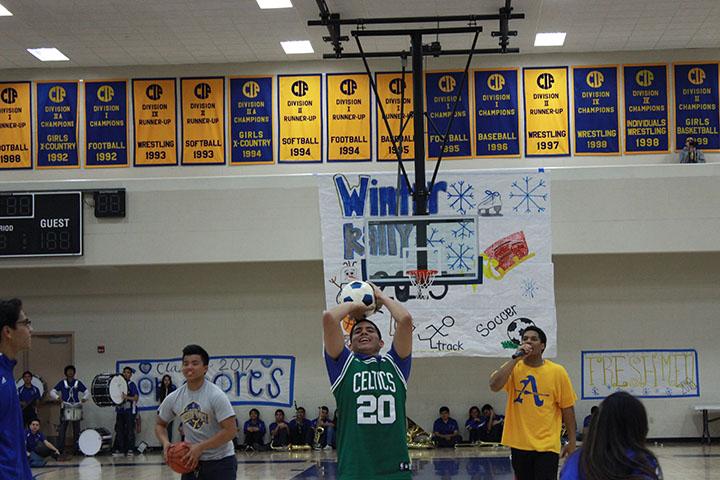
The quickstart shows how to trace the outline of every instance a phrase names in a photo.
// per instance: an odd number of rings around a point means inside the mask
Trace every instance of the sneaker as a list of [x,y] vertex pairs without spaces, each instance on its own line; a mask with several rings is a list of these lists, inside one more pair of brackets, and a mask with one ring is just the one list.
[[334,448],[330,445],[325,445],[327,446],[323,447],[323,450],[331,450]]
[[134,456],[134,452],[133,451],[129,451],[124,454],[128,457],[130,457]]

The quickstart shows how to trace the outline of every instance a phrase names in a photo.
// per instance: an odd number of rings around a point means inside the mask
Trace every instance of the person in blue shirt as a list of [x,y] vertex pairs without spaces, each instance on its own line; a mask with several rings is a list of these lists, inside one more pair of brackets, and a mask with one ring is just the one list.
[[25,447],[25,434],[21,409],[16,387],[13,370],[16,364],[19,353],[30,348],[32,331],[31,322],[27,317],[23,309],[21,300],[16,298],[8,300],[0,300],[0,457],[0,479],[27,480],[32,480],[32,476]]
[[466,429],[469,431],[469,442],[473,443],[481,440],[482,433],[485,427],[486,419],[481,416],[479,407],[473,406],[469,409],[468,418],[465,424]]
[[463,440],[459,434],[459,428],[456,420],[450,417],[450,409],[446,406],[442,406],[439,410],[440,418],[436,419],[433,426],[433,439],[438,447],[442,448],[451,447]]
[[131,379],[134,370],[130,367],[124,367],[122,374],[127,383],[128,389],[127,394],[123,393],[123,402],[116,407],[116,444],[119,452],[128,456],[136,453],[135,444],[135,440],[136,404],[139,398],[139,393],[136,385]]
[[[315,433],[320,426],[324,431],[318,436],[318,444],[313,446],[314,448],[331,450],[335,445],[335,424],[329,417],[329,409],[326,405],[319,408],[319,414],[317,418],[312,421],[312,427]],[[315,438],[316,433],[312,434]]]
[[290,444],[295,445],[306,445],[311,446],[314,432],[312,426],[311,421],[306,418],[306,412],[303,406],[296,409],[296,418],[290,421],[288,425],[290,438]]
[[22,376],[23,384],[17,389],[21,407],[23,411],[23,420],[25,425],[27,425],[34,419],[38,418],[37,413],[37,405],[42,395],[38,387],[32,384],[33,374],[29,371],[25,371]]
[[656,456],[646,447],[646,438],[649,430],[646,411],[641,401],[623,390],[606,397],[600,405],[596,414],[592,416],[587,437],[583,441],[582,448],[574,452],[566,461],[561,472],[560,480],[596,480],[619,479],[648,480],[663,480],[663,475]]
[[76,370],[73,365],[67,365],[64,370],[65,378],[57,383],[50,393],[50,397],[63,406],[60,413],[60,421],[58,441],[60,451],[65,454],[65,443],[67,428],[70,423],[73,429],[73,448],[76,449],[80,433],[80,420],[66,420],[65,410],[69,408],[81,408],[81,404],[87,400],[90,392],[83,383],[75,378]]
[[264,446],[264,438],[266,431],[265,423],[259,418],[261,413],[256,409],[254,408],[249,411],[249,420],[245,421],[243,426],[244,440],[244,445],[247,450],[251,448],[257,451],[262,450]]
[[290,444],[289,435],[289,426],[285,419],[285,415],[283,409],[277,409],[275,412],[275,422],[271,423],[269,428],[271,440],[271,447],[285,447]]
[[[44,435],[40,430],[40,422],[37,418],[30,422],[26,431],[26,449],[29,461],[31,467],[37,467],[44,466],[47,462],[47,456],[52,452],[57,458],[61,454],[56,447],[46,439]],[[43,450],[48,452],[43,454]]]
[[485,428],[481,436],[480,440],[487,442],[499,443],[502,437],[504,422],[504,416],[495,413],[493,408],[489,403],[482,406],[482,413]]
[[591,413],[584,418],[583,422],[583,426],[581,435],[579,439],[580,440],[581,440],[588,437],[587,436],[592,418],[597,412],[599,407],[595,406],[594,405],[591,409]]

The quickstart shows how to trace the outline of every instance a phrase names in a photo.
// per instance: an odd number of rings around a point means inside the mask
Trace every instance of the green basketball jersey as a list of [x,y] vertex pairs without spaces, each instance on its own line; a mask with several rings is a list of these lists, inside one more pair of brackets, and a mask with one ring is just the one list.
[[406,439],[406,377],[409,373],[410,359],[399,359],[393,350],[381,357],[369,357],[354,354],[347,350],[336,360],[326,358],[338,411],[337,439],[339,478],[344,480],[357,479],[411,479],[410,463]]

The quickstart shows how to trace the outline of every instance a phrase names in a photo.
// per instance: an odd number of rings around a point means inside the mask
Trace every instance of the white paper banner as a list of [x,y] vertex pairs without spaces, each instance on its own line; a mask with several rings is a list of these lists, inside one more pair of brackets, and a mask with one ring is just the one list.
[[[369,279],[382,287],[385,293],[403,303],[413,315],[415,325],[413,353],[416,357],[447,356],[506,356],[514,349],[522,328],[534,324],[543,329],[548,337],[546,356],[554,356],[556,351],[556,326],[551,237],[550,183],[548,174],[542,171],[487,173],[453,171],[439,176],[428,203],[429,217],[412,216],[412,197],[402,183],[398,190],[396,175],[379,173],[320,175],[320,206],[327,307],[336,306],[341,288],[353,279]],[[425,298],[419,298],[417,288],[410,285],[409,271],[421,267],[415,259],[427,256],[426,268],[440,272]],[[382,331],[388,347],[393,333],[388,313],[373,316]],[[416,224],[428,217],[426,248],[418,248]],[[438,276],[448,279],[447,285]]]

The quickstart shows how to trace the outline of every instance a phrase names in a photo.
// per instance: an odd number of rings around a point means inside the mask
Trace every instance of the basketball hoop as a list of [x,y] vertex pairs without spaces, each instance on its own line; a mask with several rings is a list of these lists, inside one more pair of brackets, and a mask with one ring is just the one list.
[[418,299],[429,299],[429,290],[433,283],[435,276],[439,273],[437,270],[429,269],[416,269],[412,270],[408,270],[406,273],[410,280],[412,286],[416,288]]

